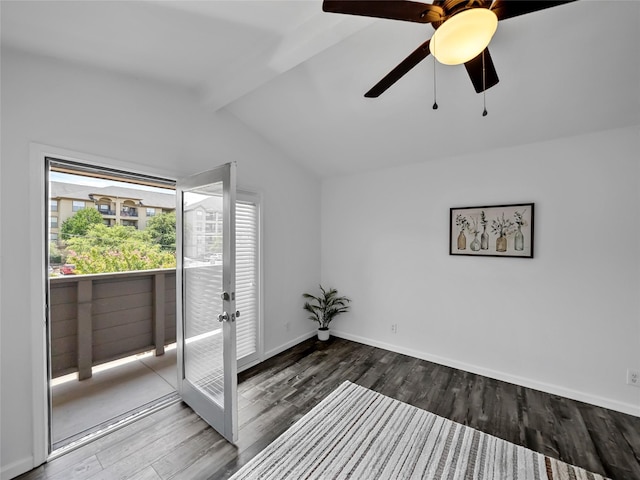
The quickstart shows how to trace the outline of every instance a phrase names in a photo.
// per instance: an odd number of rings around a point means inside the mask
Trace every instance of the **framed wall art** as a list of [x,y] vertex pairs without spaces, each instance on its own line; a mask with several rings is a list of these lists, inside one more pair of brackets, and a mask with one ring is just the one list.
[[450,208],[450,232],[449,251],[450,255],[533,258],[534,224],[534,203],[454,208]]

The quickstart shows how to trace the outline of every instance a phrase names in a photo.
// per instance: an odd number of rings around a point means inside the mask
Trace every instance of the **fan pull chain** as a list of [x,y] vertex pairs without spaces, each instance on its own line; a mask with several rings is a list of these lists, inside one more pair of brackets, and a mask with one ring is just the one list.
[[482,117],[487,116],[488,113],[486,107],[486,79],[485,58],[485,52],[483,49],[482,56],[482,62],[483,84],[483,110]]
[[434,95],[434,102],[432,107],[435,111],[438,109],[438,105],[436,99],[436,60],[434,55],[433,60],[433,75]]

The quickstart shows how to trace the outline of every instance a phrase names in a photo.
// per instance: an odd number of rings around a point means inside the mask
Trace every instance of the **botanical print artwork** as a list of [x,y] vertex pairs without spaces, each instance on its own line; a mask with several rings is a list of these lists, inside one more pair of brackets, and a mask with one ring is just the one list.
[[454,255],[500,256],[533,258],[533,229],[534,203],[476,207],[450,208],[450,247],[449,254]]

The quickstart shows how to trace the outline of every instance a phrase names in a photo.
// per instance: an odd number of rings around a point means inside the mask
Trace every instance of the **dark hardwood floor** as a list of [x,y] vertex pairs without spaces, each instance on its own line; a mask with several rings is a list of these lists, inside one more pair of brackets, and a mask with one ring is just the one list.
[[616,480],[640,480],[640,418],[631,416],[431,363],[422,360],[333,337],[329,342],[306,341],[239,375],[240,438],[236,446],[227,443],[183,403],[175,404],[56,459],[20,477],[24,480],[46,479],[77,480],[83,479],[186,480],[208,479],[217,480],[226,479],[283,432],[342,382],[348,380],[439,415]]

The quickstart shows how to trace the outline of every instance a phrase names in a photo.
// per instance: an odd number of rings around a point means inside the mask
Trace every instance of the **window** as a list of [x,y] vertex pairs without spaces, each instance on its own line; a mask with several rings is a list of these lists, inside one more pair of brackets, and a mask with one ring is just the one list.
[[51,199],[50,202],[50,211],[53,212],[57,212],[58,210],[58,200]]
[[137,209],[135,207],[127,205],[123,205],[121,211],[121,216],[137,217],[138,215]]
[[72,203],[72,211],[75,212],[85,208],[85,202],[83,201],[78,201],[74,200]]
[[98,210],[103,214],[110,214],[110,210],[109,205],[105,204],[102,204],[98,205]]
[[58,234],[56,233],[50,233],[50,242],[57,242],[58,240]]
[[152,217],[156,215],[156,209],[154,208],[146,208],[146,216],[148,217]]
[[50,218],[50,227],[53,228],[58,228],[58,217],[54,216],[53,216],[51,217]]

